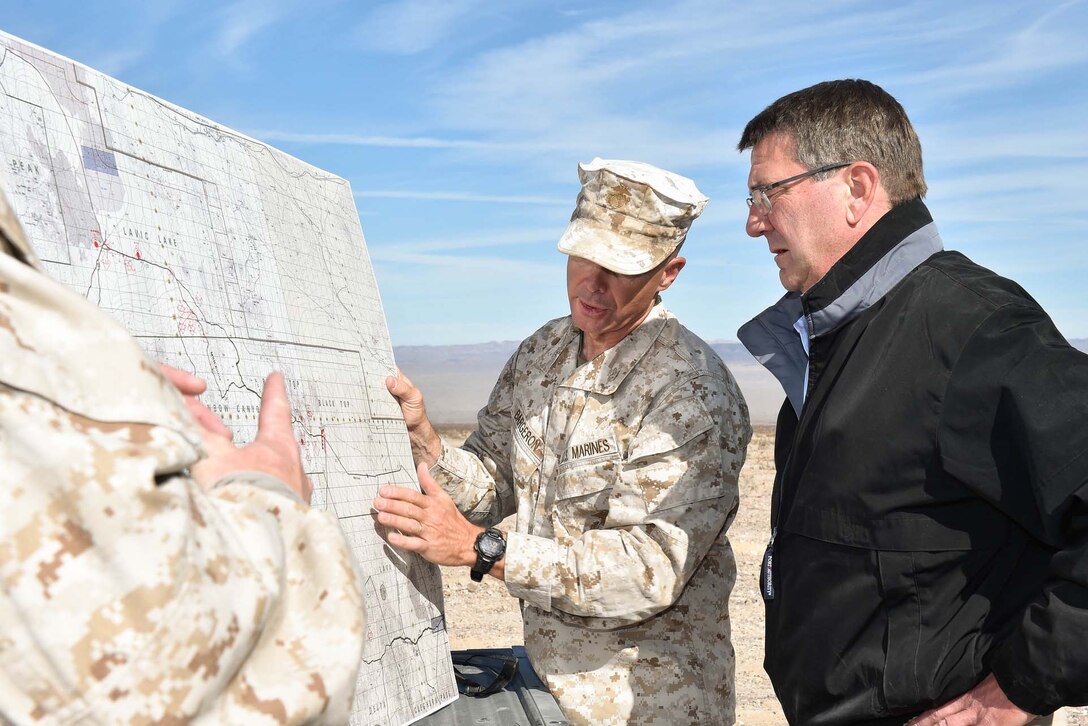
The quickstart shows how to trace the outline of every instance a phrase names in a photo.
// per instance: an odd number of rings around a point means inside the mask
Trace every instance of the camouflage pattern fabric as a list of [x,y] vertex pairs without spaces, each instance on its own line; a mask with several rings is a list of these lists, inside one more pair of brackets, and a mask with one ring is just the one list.
[[658,304],[640,327],[594,360],[578,365],[581,335],[568,318],[552,321],[522,343],[507,365],[478,419],[479,428],[459,450],[446,445],[431,472],[474,523],[491,526],[516,511],[516,531],[509,535],[505,566],[506,588],[522,600],[526,652],[574,724],[677,723],[730,724],[735,720],[734,663],[727,604],[737,571],[726,533],[738,507],[738,478],[751,434],[747,409],[737,385],[717,355]]
[[346,723],[362,649],[364,624],[359,576],[337,523],[328,514],[308,508],[281,480],[258,472],[232,473],[207,493],[188,475],[188,468],[202,457],[201,436],[178,394],[124,330],[89,302],[42,275],[7,202],[0,193],[0,559],[0,722],[24,724],[237,724]]
[[609,270],[623,274],[642,274],[658,266],[683,242],[693,221],[700,215],[708,200],[697,188],[692,180],[642,162],[595,158],[591,163],[578,165],[579,178],[582,184],[571,219],[557,246],[560,252],[592,261]]

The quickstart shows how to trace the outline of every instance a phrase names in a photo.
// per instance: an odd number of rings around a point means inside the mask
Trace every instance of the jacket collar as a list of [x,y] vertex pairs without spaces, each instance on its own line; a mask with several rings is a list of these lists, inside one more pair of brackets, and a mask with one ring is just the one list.
[[929,257],[943,249],[943,244],[928,210],[919,198],[890,210],[805,294],[788,293],[774,305],[740,328],[737,336],[753,356],[780,381],[798,416],[805,397],[804,384],[808,358],[793,326],[801,316],[805,315],[810,342],[835,331],[858,316],[881,299],[905,277]]
[[560,356],[562,360],[575,360],[575,368],[563,381],[562,386],[611,396],[659,338],[669,321],[676,319],[660,302],[653,307],[645,320],[635,329],[614,346],[603,352],[590,361],[580,366],[576,365],[578,349],[582,342],[580,332],[570,323],[571,339],[568,343],[569,356]]

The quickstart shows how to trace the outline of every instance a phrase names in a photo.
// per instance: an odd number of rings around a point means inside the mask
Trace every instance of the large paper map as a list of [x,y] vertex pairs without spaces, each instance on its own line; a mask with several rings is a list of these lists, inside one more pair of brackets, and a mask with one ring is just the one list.
[[368,507],[380,483],[416,486],[405,426],[383,383],[395,366],[384,316],[353,198],[347,182],[251,139],[57,55],[0,32],[0,180],[49,273],[102,307],[128,328],[154,358],[205,376],[210,388],[204,399],[245,442],[255,435],[263,377],[273,368],[284,371],[295,414],[295,430],[314,489],[314,504],[336,513],[366,576],[367,647],[360,671],[353,724],[399,724],[413,721],[456,697],[437,569],[414,556],[393,553],[375,533]]

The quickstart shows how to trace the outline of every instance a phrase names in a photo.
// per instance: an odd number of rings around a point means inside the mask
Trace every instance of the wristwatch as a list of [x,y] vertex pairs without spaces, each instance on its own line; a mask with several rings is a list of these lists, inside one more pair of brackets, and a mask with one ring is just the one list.
[[476,562],[471,569],[471,577],[474,582],[480,582],[485,574],[489,572],[495,563],[504,558],[506,547],[506,541],[501,531],[495,528],[489,528],[477,536],[474,546],[477,557]]

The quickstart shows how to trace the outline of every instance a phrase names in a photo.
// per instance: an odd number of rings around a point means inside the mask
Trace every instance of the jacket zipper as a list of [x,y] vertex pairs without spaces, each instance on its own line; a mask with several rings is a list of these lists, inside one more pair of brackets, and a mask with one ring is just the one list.
[[[786,476],[792,458],[793,450],[792,446],[777,483],[778,507],[774,507],[775,512],[771,535],[762,560],[760,580],[760,589],[764,601],[775,600],[776,592],[774,581],[774,548],[778,530],[778,523],[782,514],[781,509]],[[806,331],[809,336],[808,352],[806,354],[808,368],[803,400],[794,432],[794,447],[796,444],[796,438],[801,429],[801,419],[804,412],[804,405],[810,397],[813,386],[812,364],[813,330],[811,317],[803,307],[802,312],[806,319]]]

